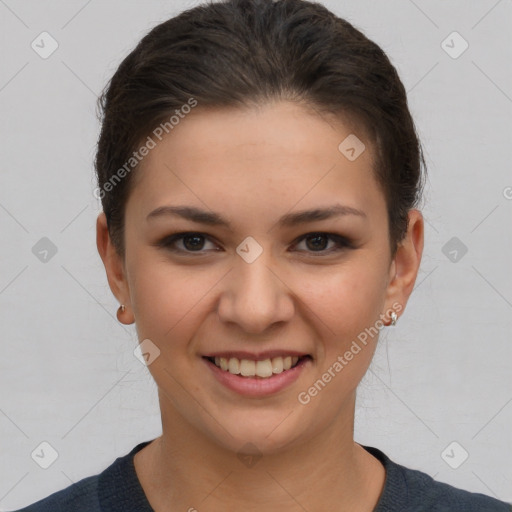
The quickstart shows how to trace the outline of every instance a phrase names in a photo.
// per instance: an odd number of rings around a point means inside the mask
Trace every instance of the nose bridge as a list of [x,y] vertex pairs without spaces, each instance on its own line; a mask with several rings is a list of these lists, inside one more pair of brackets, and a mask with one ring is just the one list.
[[277,276],[279,272],[269,250],[257,250],[250,239],[247,245],[242,244],[238,247],[233,269],[228,275],[224,290],[219,305],[219,315],[222,321],[237,323],[245,331],[255,333],[264,331],[274,323],[289,320],[293,314],[293,304],[287,288]]

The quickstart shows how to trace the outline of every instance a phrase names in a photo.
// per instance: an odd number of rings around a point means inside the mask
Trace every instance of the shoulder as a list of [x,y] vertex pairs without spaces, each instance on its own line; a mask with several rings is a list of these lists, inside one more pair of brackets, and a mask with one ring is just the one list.
[[483,494],[471,492],[457,488],[445,483],[437,481],[425,473],[401,466],[401,471],[408,493],[408,498],[412,504],[421,504],[422,508],[417,510],[448,512],[459,511],[470,512],[512,512],[512,505]]
[[417,512],[512,512],[512,505],[483,494],[470,492],[435,480],[426,473],[413,469],[408,468],[394,462],[381,451],[376,448],[364,446],[365,449],[382,462],[386,470],[386,479],[383,491],[375,512],[396,512],[400,511]]
[[45,498],[15,512],[61,512],[73,510],[75,512],[100,512],[101,510],[98,499],[98,487],[99,475],[94,475],[83,479],[62,490],[56,492]]
[[137,445],[127,454],[118,458],[108,467],[99,474],[87,477],[62,490],[56,492],[45,498],[15,512],[135,512],[152,512],[136,474],[133,462],[134,455],[152,441],[147,441]]

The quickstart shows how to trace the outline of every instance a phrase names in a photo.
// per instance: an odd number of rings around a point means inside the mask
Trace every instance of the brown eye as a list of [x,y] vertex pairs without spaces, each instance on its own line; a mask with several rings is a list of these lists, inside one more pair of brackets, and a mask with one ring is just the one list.
[[183,242],[183,246],[188,250],[193,251],[199,250],[203,248],[205,241],[203,236],[195,234],[193,235],[187,235],[182,238]]
[[[342,236],[330,233],[311,233],[302,236],[294,247],[302,252],[319,253],[319,255],[329,254],[338,251],[353,247],[349,240]],[[300,247],[301,244],[305,245],[305,249]]]
[[[167,237],[157,243],[157,246],[176,253],[188,254],[193,253],[202,254],[214,250],[218,250],[217,246],[209,239],[209,237],[201,233],[186,232],[184,233],[178,233]],[[206,247],[209,243],[211,247]]]
[[306,238],[306,244],[308,248],[313,251],[324,250],[326,249],[329,241],[328,236],[324,235],[311,235]]

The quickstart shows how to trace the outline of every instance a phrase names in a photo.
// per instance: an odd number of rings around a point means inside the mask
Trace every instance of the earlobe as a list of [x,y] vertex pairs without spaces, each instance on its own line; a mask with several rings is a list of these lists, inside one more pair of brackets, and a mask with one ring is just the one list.
[[415,284],[421,261],[424,243],[424,226],[423,217],[420,211],[416,209],[409,210],[409,220],[407,233],[404,239],[400,243],[390,268],[390,280],[388,284],[386,302],[386,308],[391,309],[396,304],[400,304],[403,311]]
[[126,280],[124,266],[120,256],[119,256],[112,243],[109,235],[106,217],[103,211],[98,216],[96,226],[96,241],[98,252],[103,262],[105,269],[109,285],[112,292],[118,301],[122,304],[129,304],[129,295]]

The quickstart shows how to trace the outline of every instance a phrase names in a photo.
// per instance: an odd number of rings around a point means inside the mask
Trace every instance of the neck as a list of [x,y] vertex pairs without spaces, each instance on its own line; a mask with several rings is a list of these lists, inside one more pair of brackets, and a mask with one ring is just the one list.
[[187,423],[166,404],[162,414],[163,434],[135,455],[134,461],[137,474],[154,512],[162,512],[170,509],[206,512],[210,511],[261,510],[280,512],[306,510],[348,510],[356,512],[372,512],[384,487],[385,472],[382,464],[353,440],[355,394],[345,410],[320,434],[302,443],[296,442],[280,452],[261,455],[237,454],[219,445]]

